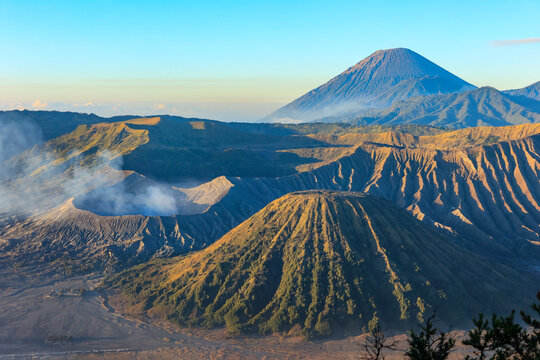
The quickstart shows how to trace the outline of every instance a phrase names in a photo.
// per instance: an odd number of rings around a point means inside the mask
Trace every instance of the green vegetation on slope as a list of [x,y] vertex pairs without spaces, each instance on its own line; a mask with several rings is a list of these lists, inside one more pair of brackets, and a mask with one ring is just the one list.
[[256,331],[263,334],[298,329],[306,337],[329,335],[336,326],[360,328],[377,319],[394,328],[403,328],[417,321],[422,321],[426,314],[436,309],[443,321],[456,325],[483,309],[506,309],[523,297],[523,288],[517,283],[518,275],[506,267],[488,263],[453,244],[453,240],[441,236],[387,201],[360,193],[346,192],[311,191],[289,194],[273,202],[206,249],[173,261],[145,264],[126,271],[111,280],[109,285],[121,288],[130,300],[133,308],[170,319],[182,325],[211,327],[225,325],[233,333]]

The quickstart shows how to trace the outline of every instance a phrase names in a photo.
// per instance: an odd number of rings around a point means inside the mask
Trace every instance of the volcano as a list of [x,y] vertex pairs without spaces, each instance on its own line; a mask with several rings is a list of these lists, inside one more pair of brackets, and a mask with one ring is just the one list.
[[204,250],[179,258],[151,262],[128,270],[111,280],[111,285],[121,288],[130,300],[132,307],[169,319],[182,325],[210,327],[225,325],[231,333],[298,331],[306,338],[330,335],[334,329],[360,328],[379,321],[394,329],[406,328],[435,312],[446,324],[459,325],[479,312],[507,310],[520,304],[520,299],[525,299],[527,280],[509,268],[485,260],[456,245],[453,239],[440,234],[386,200],[361,193],[318,190],[292,193],[277,199]]
[[456,76],[417,53],[404,47],[386,50],[379,50],[343,72],[329,81],[274,112],[264,119],[268,121],[293,120],[309,121],[334,116],[338,116],[349,113],[356,113],[363,110],[387,107],[397,101],[417,96],[452,93],[475,89],[476,87]]

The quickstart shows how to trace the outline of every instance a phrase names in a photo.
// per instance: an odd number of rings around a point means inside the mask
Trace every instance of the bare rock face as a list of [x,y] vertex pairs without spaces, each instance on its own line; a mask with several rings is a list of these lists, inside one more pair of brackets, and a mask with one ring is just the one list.
[[218,238],[242,219],[242,214],[238,214],[234,217],[224,212],[219,216],[214,212],[188,216],[145,216],[141,215],[103,216],[75,208],[71,199],[64,204],[54,209],[19,220],[4,219],[0,237],[0,247],[3,251],[0,261],[7,260],[23,265],[50,263],[58,270],[67,263],[72,267],[69,271],[74,273],[93,270],[112,269],[149,260],[154,257],[165,257],[200,249],[210,244],[212,240]]

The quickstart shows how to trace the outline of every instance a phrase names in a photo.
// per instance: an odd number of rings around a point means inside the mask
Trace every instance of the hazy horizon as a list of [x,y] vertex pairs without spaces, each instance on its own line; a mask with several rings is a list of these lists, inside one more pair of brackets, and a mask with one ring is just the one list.
[[488,6],[460,1],[448,5],[419,2],[412,4],[390,3],[308,2],[257,4],[246,2],[200,4],[166,1],[156,5],[138,1],[110,4],[101,0],[87,4],[56,1],[41,3],[8,0],[0,4],[3,31],[0,36],[6,56],[0,57],[0,109],[56,110],[90,112],[103,116],[123,114],[166,114],[209,118],[227,121],[254,121],[325,82],[377,50],[399,47],[409,48],[476,86],[492,86],[501,90],[525,87],[540,79],[540,40],[535,17],[540,11],[539,2],[523,0],[515,2],[493,1]]

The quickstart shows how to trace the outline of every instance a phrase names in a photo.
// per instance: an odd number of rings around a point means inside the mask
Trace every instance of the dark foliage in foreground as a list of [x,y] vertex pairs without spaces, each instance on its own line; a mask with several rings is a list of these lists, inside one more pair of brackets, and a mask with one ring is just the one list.
[[378,321],[378,318],[374,317],[369,324],[369,331],[365,339],[364,348],[365,353],[361,357],[362,360],[385,360],[384,352],[385,350],[396,351],[397,342],[395,340],[387,338]]
[[414,330],[410,330],[408,341],[409,347],[406,353],[406,358],[413,360],[442,360],[447,359],[452,349],[455,345],[455,340],[449,337],[447,333],[438,330],[433,323],[435,316],[433,315],[423,324],[420,325],[420,330],[417,334]]
[[[495,359],[500,360],[507,359],[536,360],[540,359],[540,303],[536,303],[531,306],[537,317],[534,317],[521,310],[521,318],[527,326],[526,328],[515,322],[515,311],[512,311],[507,317],[493,314],[490,322],[482,313],[473,321],[476,327],[470,331],[468,337],[463,343],[466,345],[472,346],[475,350],[473,356],[468,356],[467,360],[474,360]],[[536,296],[540,302],[540,291]]]
[[[466,360],[540,360],[540,303],[536,303],[531,306],[536,315],[532,316],[523,311],[519,312],[525,327],[515,321],[515,311],[511,312],[508,316],[492,315],[491,320],[485,318],[484,314],[480,314],[473,321],[476,327],[469,331],[468,337],[463,341],[463,345],[469,346],[474,349],[472,355],[467,355]],[[455,344],[455,340],[448,337],[448,333],[440,332],[433,324],[434,315],[421,325],[418,333],[413,330],[410,331],[408,341],[409,346],[406,352],[406,357],[412,360],[442,360],[447,359]],[[374,341],[382,338],[384,343],[384,335],[379,335],[366,346],[369,354],[375,354],[368,359],[383,359],[381,341]],[[540,291],[536,296],[540,302]]]

